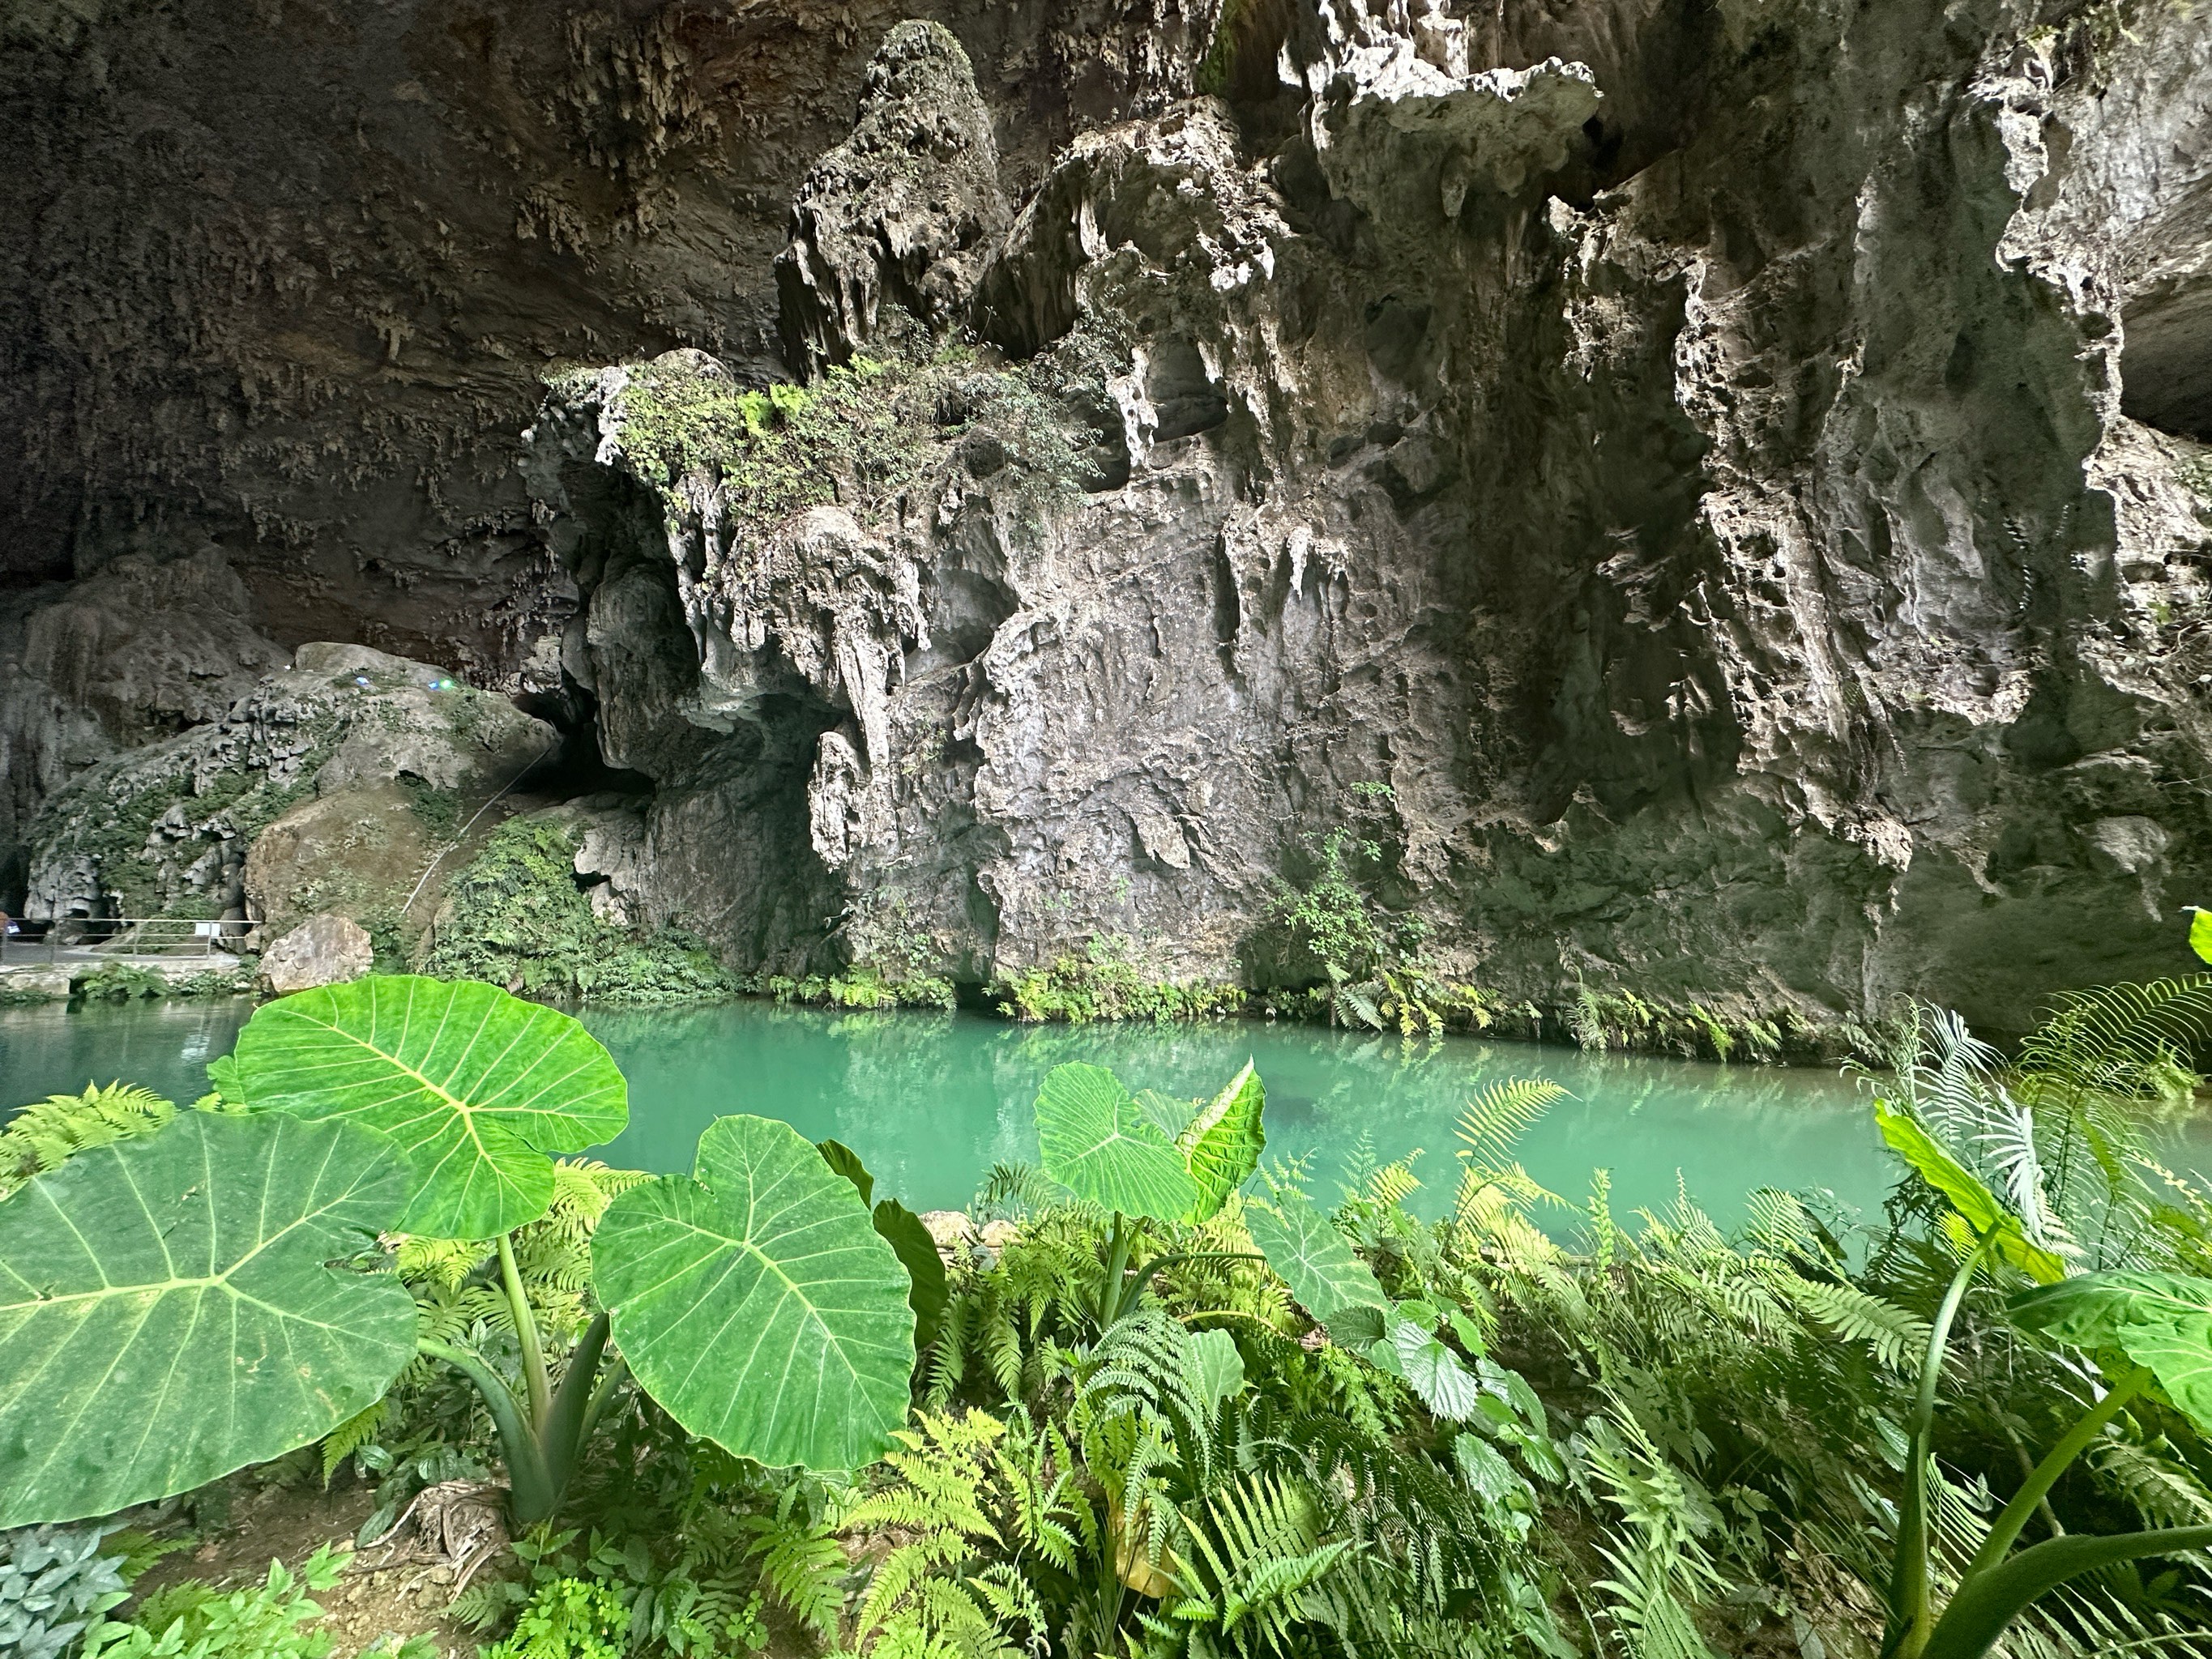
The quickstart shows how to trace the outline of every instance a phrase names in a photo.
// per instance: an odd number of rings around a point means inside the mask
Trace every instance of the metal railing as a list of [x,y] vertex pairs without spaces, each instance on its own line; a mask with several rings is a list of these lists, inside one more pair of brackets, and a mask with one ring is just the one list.
[[214,921],[171,917],[149,918],[68,918],[49,924],[41,937],[11,936],[0,942],[0,964],[13,965],[94,959],[203,957],[235,951],[252,925],[243,920]]

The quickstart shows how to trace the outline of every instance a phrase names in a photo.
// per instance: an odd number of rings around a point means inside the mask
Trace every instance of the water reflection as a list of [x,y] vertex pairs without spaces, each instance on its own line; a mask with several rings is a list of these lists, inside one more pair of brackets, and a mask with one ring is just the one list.
[[1066,1060],[1110,1065],[1131,1084],[1191,1097],[1212,1090],[1249,1055],[1267,1081],[1272,1151],[1310,1155],[1325,1182],[1364,1164],[1416,1154],[1428,1207],[1442,1204],[1454,1177],[1455,1121],[1468,1099],[1489,1083],[1512,1077],[1551,1077],[1571,1094],[1522,1143],[1532,1175],[1578,1198],[1595,1165],[1613,1169],[1619,1206],[1671,1202],[1680,1179],[1724,1217],[1740,1213],[1741,1195],[1758,1185],[1826,1186],[1851,1205],[1877,1205],[1888,1172],[1854,1087],[1830,1073],[1693,1064],[1458,1039],[1431,1044],[1241,1022],[1170,1027],[1019,1027],[976,1018],[876,1014],[836,1016],[750,1004],[669,1014],[596,1014],[586,1017],[633,1079],[633,1126],[610,1152],[617,1161],[681,1168],[700,1127],[716,1112],[743,1109],[782,1116],[814,1138],[833,1135],[858,1149],[886,1183],[926,1206],[962,1204],[992,1163],[1035,1158],[1030,1105],[1043,1073]]
[[[1617,1211],[1671,1203],[1680,1183],[1726,1223],[1742,1215],[1744,1195],[1759,1186],[1830,1190],[1846,1206],[1875,1210],[1892,1176],[1856,1089],[1832,1073],[1662,1060],[1452,1037],[1435,1045],[1246,1021],[1167,1027],[1022,1027],[969,1015],[829,1013],[750,1001],[674,1011],[587,1012],[585,1022],[608,1043],[632,1081],[632,1126],[603,1154],[617,1163],[659,1170],[689,1169],[697,1134],[716,1115],[743,1110],[783,1117],[811,1138],[838,1137],[861,1152],[886,1188],[922,1208],[964,1205],[992,1164],[1035,1158],[1031,1103],[1045,1071],[1066,1060],[1110,1065],[1131,1084],[1188,1097],[1212,1091],[1250,1056],[1267,1081],[1271,1152],[1309,1156],[1325,1191],[1347,1170],[1418,1152],[1419,1204],[1435,1212],[1447,1200],[1455,1177],[1453,1125],[1468,1098],[1490,1083],[1515,1077],[1549,1077],[1570,1093],[1521,1143],[1530,1174],[1571,1200],[1586,1195],[1593,1168],[1610,1169]],[[240,999],[220,1001],[0,1011],[0,1105],[121,1077],[186,1101],[204,1091],[205,1060],[228,1051],[250,1007]],[[2212,1128],[2202,1120],[2176,1136],[2169,1155],[2190,1168],[2212,1167]]]

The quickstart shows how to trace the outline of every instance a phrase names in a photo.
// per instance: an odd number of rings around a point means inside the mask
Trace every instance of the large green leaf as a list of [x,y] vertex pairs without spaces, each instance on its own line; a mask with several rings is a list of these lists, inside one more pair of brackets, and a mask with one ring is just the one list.
[[405,1231],[445,1237],[483,1238],[510,1231],[544,1213],[554,1192],[550,1153],[580,1152],[614,1138],[628,1121],[626,1082],[607,1051],[569,1015],[515,998],[491,985],[412,976],[377,976],[288,996],[258,1009],[238,1040],[238,1070],[252,1105],[313,1120],[346,1119],[392,1137],[407,1153],[417,1173],[418,1192],[398,1224]]
[[2193,906],[2188,908],[2192,914],[2188,939],[2191,949],[2203,960],[2212,963],[2212,910]]
[[1373,1274],[1323,1212],[1304,1198],[1286,1192],[1270,1202],[1250,1202],[1244,1218],[1255,1243],[1273,1269],[1285,1280],[1297,1302],[1325,1325],[1352,1309],[1388,1315],[1394,1307]]
[[[898,1200],[887,1198],[873,1204],[872,1217],[875,1230],[890,1243],[910,1277],[908,1300],[915,1315],[915,1341],[917,1351],[927,1350],[939,1332],[950,1298],[949,1278],[934,1240],[918,1216]],[[826,1165],[853,1185],[865,1206],[872,1200],[875,1180],[856,1152],[834,1138],[815,1143]]]
[[592,1243],[595,1288],[611,1314],[613,1334],[640,1384],[686,1429],[770,1467],[857,1468],[881,1456],[906,1419],[915,1322],[908,1274],[848,1179],[831,1170],[817,1150],[783,1122],[744,1115],[717,1119],[701,1137],[693,1177],[669,1176],[626,1190],[610,1203]]
[[909,1277],[908,1302],[914,1314],[914,1340],[917,1352],[929,1348],[941,1330],[950,1299],[949,1278],[934,1240],[918,1216],[897,1200],[886,1198],[875,1203],[871,1218],[875,1230],[890,1246]]
[[398,1216],[411,1188],[406,1163],[387,1140],[346,1124],[307,1124],[287,1116],[184,1112],[158,1133],[84,1152],[0,1204],[0,1528],[97,1516],[189,1489],[316,1439],[379,1399],[415,1350],[415,1303],[398,1279],[331,1265],[361,1255]]
[[1129,1216],[1176,1222],[1191,1212],[1198,1189],[1164,1131],[1147,1115],[1110,1071],[1085,1063],[1060,1065],[1048,1073],[1036,1103],[1042,1164],[1045,1175],[1089,1202]]
[[2012,1303],[2014,1316],[2021,1323],[2066,1342],[2090,1349],[2117,1348],[2154,1374],[2170,1401],[2203,1429],[2212,1431],[2212,1280],[2172,1273],[2114,1272],[2085,1274],[2021,1293]]
[[1242,1391],[1247,1381],[1242,1358],[1231,1334],[1216,1328],[1192,1334],[1188,1348],[1192,1358],[1190,1373],[1198,1394],[1211,1409],[1218,1409],[1220,1402]]
[[1197,1200],[1185,1218],[1202,1223],[1218,1212],[1224,1202],[1255,1170],[1266,1141],[1261,1119],[1265,1090],[1250,1060],[1212,1100],[1202,1107],[1174,1142],[1197,1188]]
[[827,1139],[816,1143],[817,1148],[830,1169],[853,1182],[864,1205],[872,1202],[873,1178],[857,1153],[840,1140]]
[[1960,1164],[1908,1114],[1892,1110],[1884,1101],[1874,1103],[1877,1125],[1886,1143],[1951,1204],[1977,1237],[1995,1233],[1995,1248],[2008,1261],[2041,1283],[2051,1284],[2065,1276],[2065,1265],[2058,1256],[2027,1240],[2016,1217],[2006,1208],[1987,1185]]

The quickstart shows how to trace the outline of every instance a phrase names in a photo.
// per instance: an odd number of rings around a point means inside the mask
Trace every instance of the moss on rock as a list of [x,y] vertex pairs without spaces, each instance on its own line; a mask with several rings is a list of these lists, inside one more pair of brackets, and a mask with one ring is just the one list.
[[513,819],[491,834],[476,858],[453,877],[423,965],[433,975],[492,981],[521,995],[635,1006],[688,1001],[730,994],[740,988],[724,967],[696,938],[676,929],[628,927],[601,917],[575,879],[574,860],[583,834],[574,823],[557,817],[532,816]]

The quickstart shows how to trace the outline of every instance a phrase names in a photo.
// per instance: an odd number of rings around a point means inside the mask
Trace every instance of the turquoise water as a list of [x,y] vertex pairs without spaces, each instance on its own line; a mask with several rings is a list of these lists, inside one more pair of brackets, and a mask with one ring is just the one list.
[[[687,1010],[586,1013],[584,1022],[608,1044],[631,1082],[631,1127],[600,1154],[617,1164],[664,1170],[688,1169],[698,1133],[715,1115],[743,1110],[783,1118],[811,1139],[838,1138],[860,1152],[884,1190],[921,1209],[964,1206],[993,1164],[1035,1159],[1032,1103],[1040,1079],[1053,1065],[1079,1059],[1110,1066],[1130,1085],[1188,1097],[1212,1092],[1249,1056],[1265,1081],[1270,1154],[1310,1155],[1324,1193],[1347,1170],[1421,1152],[1414,1170],[1429,1183],[1415,1202],[1433,1212],[1445,1203],[1454,1178],[1454,1121],[1468,1098],[1492,1082],[1517,1077],[1549,1077],[1570,1092],[1520,1143],[1530,1174],[1571,1200],[1585,1196],[1593,1168],[1610,1170],[1616,1212],[1670,1204],[1680,1185],[1725,1224],[1741,1217],[1745,1195],[1760,1186],[1830,1192],[1845,1206],[1876,1212],[1892,1176],[1858,1088],[1829,1071],[1710,1065],[1455,1037],[1431,1046],[1291,1025],[1231,1021],[1184,1026],[1020,1026],[971,1015],[838,1013],[742,1001]],[[233,1000],[0,1011],[0,1108],[121,1077],[183,1101],[204,1092],[206,1061],[228,1052],[252,1006]],[[2185,1167],[2212,1170],[2212,1119],[2176,1133],[2171,1155]]]
[[[1431,1046],[1251,1021],[1172,1027],[1023,1027],[969,1015],[831,1013],[745,1001],[689,1010],[588,1013],[585,1022],[609,1045],[631,1081],[632,1126],[602,1154],[617,1164],[660,1170],[687,1169],[698,1132],[716,1115],[744,1110],[785,1118],[810,1138],[837,1137],[862,1154],[883,1188],[921,1209],[963,1206],[993,1163],[1035,1158],[1031,1103],[1044,1072],[1069,1059],[1110,1065],[1131,1085],[1189,1097],[1212,1091],[1250,1056],[1267,1084],[1270,1152],[1310,1155],[1324,1184],[1368,1158],[1386,1162],[1420,1149],[1428,1204],[1441,1206],[1453,1180],[1453,1121],[1468,1098],[1491,1081],[1516,1077],[1551,1077],[1571,1092],[1521,1144],[1531,1175],[1571,1199],[1585,1194],[1593,1167],[1610,1169],[1617,1210],[1669,1203],[1680,1182],[1723,1222],[1741,1215],[1744,1195],[1759,1186],[1828,1189],[1848,1206],[1877,1208],[1890,1176],[1858,1091],[1832,1073],[1724,1066],[1455,1038]],[[250,1005],[231,1001],[0,1011],[0,1106],[122,1077],[184,1100],[203,1091],[205,1062],[229,1050]]]

